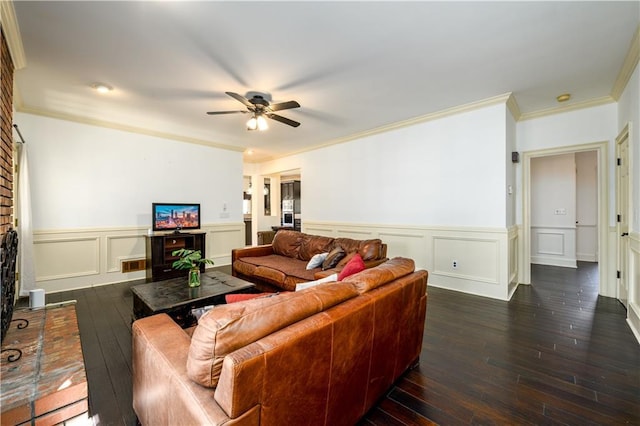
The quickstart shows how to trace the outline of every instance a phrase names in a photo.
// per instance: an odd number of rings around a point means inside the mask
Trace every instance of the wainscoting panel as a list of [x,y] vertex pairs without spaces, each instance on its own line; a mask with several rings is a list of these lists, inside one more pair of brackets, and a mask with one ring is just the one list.
[[227,265],[231,263],[231,249],[238,248],[244,246],[244,233],[245,231],[244,224],[240,227],[235,224],[211,225],[203,226],[203,230],[207,232],[206,241],[206,257],[212,259],[217,266]]
[[480,281],[492,284],[499,284],[498,267],[499,246],[497,240],[434,236],[433,240],[434,266],[433,273],[470,280]]
[[542,254],[558,256],[565,256],[564,237],[564,233],[558,232],[548,232],[538,231],[536,235],[537,239],[538,254]]
[[302,231],[309,234],[323,236],[334,237],[338,237],[338,231],[333,228],[332,226],[320,224],[310,223],[303,222],[303,227]]
[[598,250],[598,238],[597,225],[584,225],[578,224],[576,227],[576,257],[578,261],[597,262]]
[[531,239],[532,243],[531,252],[531,263],[567,267],[577,268],[576,251],[576,229],[564,227],[535,227],[531,226]]
[[116,273],[122,271],[121,264],[123,260],[145,259],[146,255],[146,246],[145,237],[142,235],[115,235],[106,237],[106,249],[107,271],[109,273]]
[[87,237],[63,238],[53,238],[44,240],[34,241],[34,257],[38,260],[35,264],[35,274],[37,283],[49,280],[53,280],[76,277],[81,277],[99,274],[100,265],[99,250],[99,237],[95,236],[85,236]]
[[518,226],[511,226],[508,231],[508,259],[509,263],[508,272],[508,293],[510,298],[517,288],[518,282],[520,260],[519,251],[519,238],[520,232]]
[[[146,243],[147,227],[131,227],[129,228],[102,228],[59,230],[39,230],[34,232],[34,259],[36,274],[36,285],[49,293],[108,284],[125,281],[142,280],[146,278],[145,270],[126,273],[121,273],[121,262],[125,260],[142,259],[146,258]],[[244,246],[244,223],[227,223],[225,224],[204,224],[201,229],[207,233],[206,248],[206,255],[214,260],[216,266],[228,265],[231,260],[231,249]]]
[[338,229],[336,232],[336,237],[341,238],[348,238],[362,240],[370,239],[375,238],[375,231],[366,229],[353,230]]
[[629,300],[627,313],[628,315],[627,321],[639,343],[640,343],[640,233],[630,233],[630,250],[629,269],[628,273],[629,279]]
[[[387,252],[389,259],[398,256],[411,258],[416,262],[416,269],[426,269],[429,273],[429,285],[505,300],[509,298],[517,286],[518,260],[518,228],[505,229],[487,228],[459,228],[416,226],[402,226],[319,222],[304,220],[303,231],[310,234],[361,239],[379,238],[389,246]],[[453,267],[454,259],[457,266]]]
[[388,254],[390,247],[393,247],[393,256],[395,256],[411,258],[413,254],[426,251],[426,241],[425,234],[421,232],[407,232],[403,233],[399,232],[387,232],[383,231],[378,233],[378,238],[379,238],[388,245]]

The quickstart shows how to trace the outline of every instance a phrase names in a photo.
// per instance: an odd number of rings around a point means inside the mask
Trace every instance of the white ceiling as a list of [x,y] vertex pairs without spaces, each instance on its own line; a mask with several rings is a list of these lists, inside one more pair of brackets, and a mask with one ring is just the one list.
[[[640,21],[640,2],[279,2],[209,2],[169,1],[101,2],[13,1],[27,66],[16,71],[17,110],[130,127],[241,150],[255,150],[246,161],[261,161],[327,144],[398,122],[512,92],[523,115],[559,106],[554,97],[562,93],[571,92],[573,104],[609,97]],[[278,112],[303,124],[296,129],[271,120],[268,132],[246,131],[247,114],[208,116],[205,111],[244,109],[243,105],[223,93],[229,91],[240,93],[259,91],[270,93],[274,102],[297,100],[302,108]],[[93,82],[103,82],[115,88],[109,95],[99,95],[89,87]]]

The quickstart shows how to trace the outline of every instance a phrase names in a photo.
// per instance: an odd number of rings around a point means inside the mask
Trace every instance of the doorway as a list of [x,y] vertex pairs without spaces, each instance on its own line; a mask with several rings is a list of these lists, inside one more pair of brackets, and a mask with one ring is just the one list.
[[608,274],[607,260],[608,246],[608,207],[607,203],[608,197],[607,175],[608,171],[608,155],[607,142],[602,142],[591,144],[527,152],[523,153],[523,223],[521,253],[522,253],[522,274],[520,282],[524,284],[530,284],[531,280],[532,210],[532,179],[531,175],[532,159],[540,157],[595,151],[597,156],[597,256],[600,294],[609,295],[616,290],[610,288],[607,278]]

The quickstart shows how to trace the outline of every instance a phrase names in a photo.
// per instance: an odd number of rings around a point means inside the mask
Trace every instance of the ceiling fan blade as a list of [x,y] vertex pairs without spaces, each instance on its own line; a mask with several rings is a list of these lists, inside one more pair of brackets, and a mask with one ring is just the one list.
[[242,113],[246,113],[249,111],[210,111],[212,112],[208,112],[205,114],[212,115],[220,115],[225,114]]
[[244,97],[236,93],[232,92],[225,92],[228,96],[232,97],[242,103],[249,108],[253,107],[255,106],[251,103]]
[[296,101],[286,101],[288,102],[284,102],[275,104],[270,104],[269,107],[272,111],[276,111],[295,108],[299,108],[300,104]]
[[282,116],[274,114],[268,113],[270,114],[264,114],[268,117],[272,119],[288,125],[293,127],[297,127],[300,126],[300,123]]

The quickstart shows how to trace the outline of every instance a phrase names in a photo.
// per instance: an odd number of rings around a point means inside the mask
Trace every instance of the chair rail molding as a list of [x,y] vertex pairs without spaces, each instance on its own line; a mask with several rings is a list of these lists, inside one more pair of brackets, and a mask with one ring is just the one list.
[[506,228],[459,227],[346,223],[303,220],[303,232],[316,235],[362,239],[380,238],[387,246],[388,258],[399,256],[415,259],[416,269],[426,269],[429,273],[429,285],[508,301],[518,286],[518,226]]
[[[105,228],[51,229],[34,231],[34,261],[38,286],[49,293],[110,284],[127,281],[142,280],[146,278],[145,270],[122,273],[121,264],[124,260],[146,259],[146,238],[149,227],[110,227]],[[213,259],[216,266],[231,264],[231,249],[244,246],[245,225],[241,222],[202,224],[201,231],[206,232],[206,256]]]

